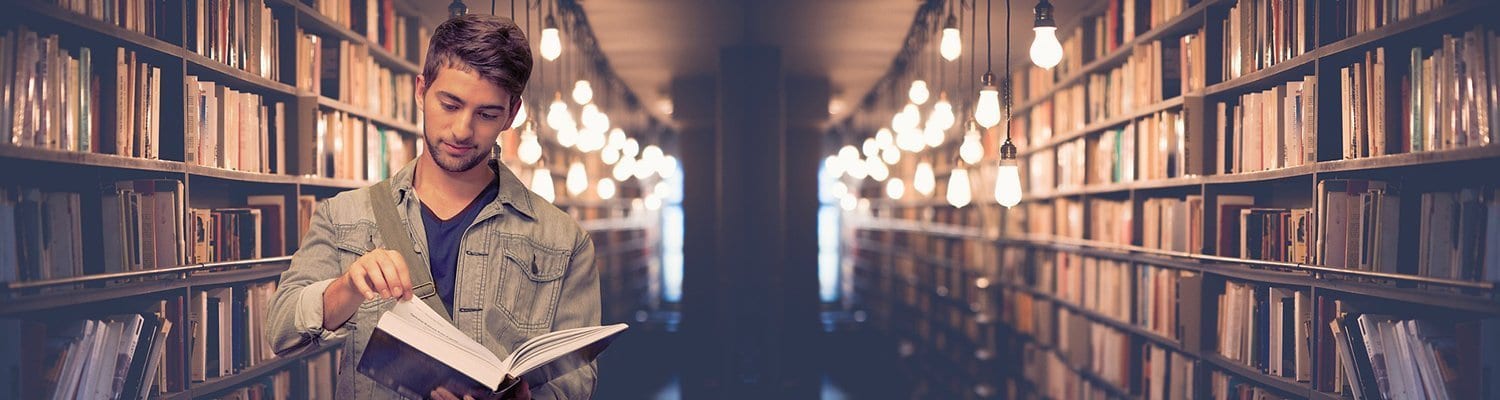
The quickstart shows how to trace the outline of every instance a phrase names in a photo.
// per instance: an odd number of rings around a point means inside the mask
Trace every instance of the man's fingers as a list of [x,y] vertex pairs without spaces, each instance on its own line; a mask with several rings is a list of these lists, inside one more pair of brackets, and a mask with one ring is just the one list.
[[378,261],[373,257],[367,257],[364,261],[365,267],[365,271],[369,277],[369,280],[372,286],[382,298],[387,298],[391,297],[384,275]]
[[361,268],[351,268],[350,276],[350,280],[353,284],[355,289],[367,300],[373,300],[377,294],[368,286],[366,275]]
[[386,273],[387,278],[395,277],[396,279],[390,283],[401,289],[396,295],[404,299],[409,299],[411,295],[412,284],[409,275],[409,268],[405,265],[404,258],[399,252],[392,250],[385,250],[384,253],[392,269]]
[[445,400],[457,400],[457,397],[450,392],[446,388],[439,387],[431,392],[429,395],[434,399]]

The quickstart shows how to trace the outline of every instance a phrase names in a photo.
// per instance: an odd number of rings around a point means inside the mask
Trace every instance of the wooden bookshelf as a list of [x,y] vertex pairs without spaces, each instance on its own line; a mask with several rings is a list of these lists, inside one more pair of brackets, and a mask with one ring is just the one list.
[[[160,123],[159,160],[102,153],[113,149],[84,152],[0,144],[0,165],[18,173],[0,179],[0,188],[13,186],[79,194],[83,244],[82,271],[102,271],[99,194],[100,184],[137,179],[170,179],[182,182],[181,197],[184,207],[217,209],[244,205],[247,196],[272,195],[286,199],[278,225],[284,228],[284,254],[292,254],[297,246],[298,197],[310,195],[322,199],[342,191],[368,186],[372,181],[337,179],[300,174],[311,167],[301,166],[297,146],[315,133],[314,126],[300,120],[299,115],[314,115],[320,107],[344,111],[352,116],[398,132],[408,141],[421,136],[421,127],[297,89],[295,32],[299,28],[332,40],[367,45],[374,63],[397,73],[419,73],[416,34],[409,32],[412,59],[401,58],[364,35],[338,26],[298,0],[269,0],[263,3],[280,25],[272,64],[281,70],[275,80],[191,51],[190,13],[185,0],[168,0],[156,3],[163,15],[179,21],[161,21],[165,33],[152,37],[64,9],[49,1],[22,1],[0,18],[0,29],[13,30],[23,26],[41,36],[57,35],[62,47],[77,57],[79,45],[92,49],[94,72],[102,82],[114,82],[115,47],[136,52],[142,62],[161,69],[158,114]],[[273,281],[290,266],[290,255],[239,261],[209,263],[113,273],[90,272],[65,278],[0,283],[0,318],[47,320],[97,318],[106,313],[133,313],[134,307],[187,296],[201,288],[230,287]],[[183,87],[188,75],[240,92],[260,96],[269,113],[273,102],[284,105],[284,133],[266,144],[267,161],[280,160],[284,168],[271,173],[240,171],[185,162],[184,111],[188,94]],[[300,368],[308,358],[342,346],[333,342],[305,352],[273,359],[231,375],[196,383],[182,376],[183,390],[160,397],[178,399],[224,396],[290,368]],[[113,133],[113,83],[106,83],[99,94],[101,119],[94,135]],[[398,13],[419,25],[418,5],[396,0]],[[168,342],[187,346],[185,319],[168,335]],[[287,153],[273,155],[279,144]],[[167,356],[187,358],[187,353]]]
[[191,389],[167,394],[161,397],[165,400],[181,400],[212,397],[254,382],[255,380],[297,365],[305,361],[309,358],[332,350],[341,348],[346,338],[338,338],[302,349],[292,354],[279,356],[274,360],[248,368],[233,375],[196,383]]

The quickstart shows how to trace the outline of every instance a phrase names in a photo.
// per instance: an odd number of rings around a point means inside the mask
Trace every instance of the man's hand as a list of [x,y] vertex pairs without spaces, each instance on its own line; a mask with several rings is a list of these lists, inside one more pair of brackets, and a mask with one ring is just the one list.
[[[501,399],[527,400],[531,400],[531,397],[528,386],[524,381],[515,386],[515,390],[510,392],[510,396]],[[437,400],[460,400],[457,396],[443,387],[439,387],[429,394],[429,398]],[[476,400],[473,396],[466,395],[461,400]]]
[[365,301],[386,298],[410,299],[412,285],[408,275],[409,271],[403,257],[399,252],[382,248],[373,250],[356,260],[339,279],[346,287],[354,289]]
[[324,315],[323,324],[325,329],[336,329],[349,320],[362,302],[381,298],[402,299],[410,299],[412,295],[408,266],[404,263],[404,257],[394,250],[382,249],[375,249],[362,256],[347,268],[343,274],[329,285],[324,294]]

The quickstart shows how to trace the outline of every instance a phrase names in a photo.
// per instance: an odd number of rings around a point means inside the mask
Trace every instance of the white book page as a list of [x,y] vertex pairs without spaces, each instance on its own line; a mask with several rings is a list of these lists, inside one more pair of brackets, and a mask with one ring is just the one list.
[[385,313],[377,326],[391,335],[491,388],[498,388],[504,376],[501,361],[491,352],[464,334],[424,303],[416,300],[405,300],[397,302],[393,308]]
[[[628,327],[624,323],[605,326],[578,328],[554,332],[548,335],[539,337],[521,347],[513,354],[522,354],[513,358],[508,357],[513,375],[520,376],[538,367],[602,339],[623,331]],[[542,344],[532,348],[535,343]]]

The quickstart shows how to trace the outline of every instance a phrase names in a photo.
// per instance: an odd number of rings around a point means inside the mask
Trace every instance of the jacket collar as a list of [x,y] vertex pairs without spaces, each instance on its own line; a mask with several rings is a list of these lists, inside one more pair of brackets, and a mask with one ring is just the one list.
[[[492,158],[486,161],[486,165],[496,173],[499,187],[496,202],[510,207],[530,219],[536,219],[529,189],[525,187],[509,168],[502,166],[496,159]],[[390,178],[395,196],[399,201],[406,201],[408,193],[414,193],[414,170],[418,160],[412,160]]]

